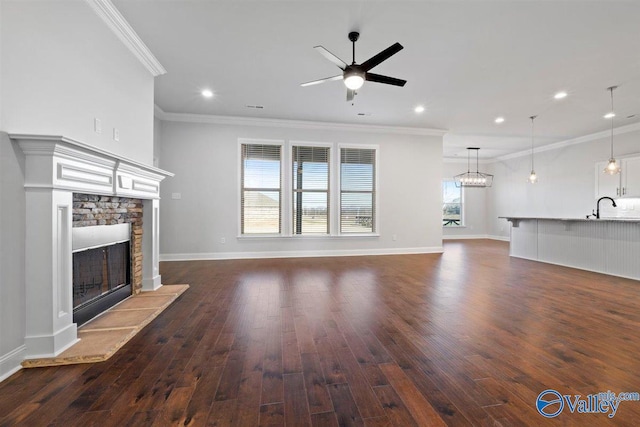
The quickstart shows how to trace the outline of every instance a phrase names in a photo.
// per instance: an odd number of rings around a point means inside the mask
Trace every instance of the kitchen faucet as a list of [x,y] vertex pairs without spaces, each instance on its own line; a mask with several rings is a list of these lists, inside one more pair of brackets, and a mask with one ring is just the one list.
[[613,207],[617,207],[615,200],[610,197],[606,196],[599,198],[597,202],[596,217],[598,220],[600,217],[600,203],[603,199],[607,199],[611,200]]

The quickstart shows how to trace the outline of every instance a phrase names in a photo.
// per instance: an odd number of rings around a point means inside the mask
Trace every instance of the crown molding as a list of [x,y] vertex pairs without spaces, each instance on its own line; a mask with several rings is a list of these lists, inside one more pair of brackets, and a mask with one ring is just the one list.
[[195,114],[171,113],[164,112],[159,106],[155,105],[154,110],[155,117],[164,121],[194,123],[200,123],[224,125],[251,126],[274,127],[296,129],[331,130],[395,134],[433,136],[444,136],[448,131],[439,129],[369,125],[306,121],[277,119],[255,118],[232,116],[203,115]]
[[166,70],[157,59],[110,0],[85,0],[94,11],[107,25],[123,43],[138,59],[154,77],[165,74]]
[[156,104],[154,104],[154,117],[160,120],[166,120],[165,117],[166,113]]
[[[466,158],[458,157],[443,157],[443,163],[446,164],[466,164],[470,161]],[[487,164],[494,163],[496,159],[490,158],[481,159],[483,158],[476,160],[480,164]],[[472,158],[471,161],[473,163],[475,162]]]
[[[563,148],[605,138],[610,136],[611,132],[609,129],[575,138],[550,144],[540,147],[534,149],[534,153],[539,153]],[[521,151],[501,156],[495,158],[493,162],[509,160],[517,157],[529,156],[531,153],[531,149]],[[630,125],[622,126],[614,129],[614,135],[619,135],[640,130],[640,123],[636,123]]]

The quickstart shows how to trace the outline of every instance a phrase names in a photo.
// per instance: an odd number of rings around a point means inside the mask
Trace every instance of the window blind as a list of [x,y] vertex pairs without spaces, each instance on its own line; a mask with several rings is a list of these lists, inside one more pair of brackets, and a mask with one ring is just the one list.
[[374,232],[376,228],[376,214],[375,209],[376,199],[376,178],[375,163],[376,149],[341,148],[340,157],[340,233],[355,233]]
[[329,147],[292,146],[293,217],[293,234],[329,233],[329,167],[330,151]]
[[242,154],[241,189],[241,234],[280,234],[281,227],[281,146],[277,145],[257,144],[242,144],[241,149]]

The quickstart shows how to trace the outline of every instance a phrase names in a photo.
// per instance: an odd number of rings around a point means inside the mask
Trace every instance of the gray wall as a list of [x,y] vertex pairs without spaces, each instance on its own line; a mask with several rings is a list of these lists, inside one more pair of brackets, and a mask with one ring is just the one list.
[[[63,135],[147,164],[152,164],[153,130],[153,76],[84,1],[18,1],[3,3],[2,22],[3,62],[2,77],[3,129],[10,133],[28,133]],[[94,133],[94,117],[102,120],[102,134]],[[120,129],[120,142],[113,141],[113,127]]]
[[[371,133],[356,131],[230,125],[163,121],[162,128],[160,168],[173,171],[176,176],[163,182],[161,210],[161,259],[233,258],[242,257],[304,255],[323,255],[361,253],[396,253],[440,250],[442,237],[441,216],[442,137]],[[316,237],[238,238],[239,209],[238,204],[239,180],[239,138],[254,138],[353,144],[379,144],[378,196],[379,200],[379,237]],[[175,200],[171,198],[172,193],[181,193],[181,199]]]

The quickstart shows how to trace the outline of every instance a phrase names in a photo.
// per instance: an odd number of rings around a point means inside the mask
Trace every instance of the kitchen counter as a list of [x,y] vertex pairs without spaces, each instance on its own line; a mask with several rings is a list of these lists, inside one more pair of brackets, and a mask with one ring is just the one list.
[[569,221],[592,222],[612,221],[615,222],[631,222],[640,223],[640,218],[630,218],[612,217],[598,218],[600,219],[592,218],[564,218],[542,217],[498,217],[504,219],[512,223],[516,228],[515,222],[519,222],[521,220],[538,220],[561,221]]
[[598,219],[568,218],[511,217],[500,217],[512,223],[510,233],[510,256],[572,267],[606,274],[640,280],[640,218],[602,218]]

